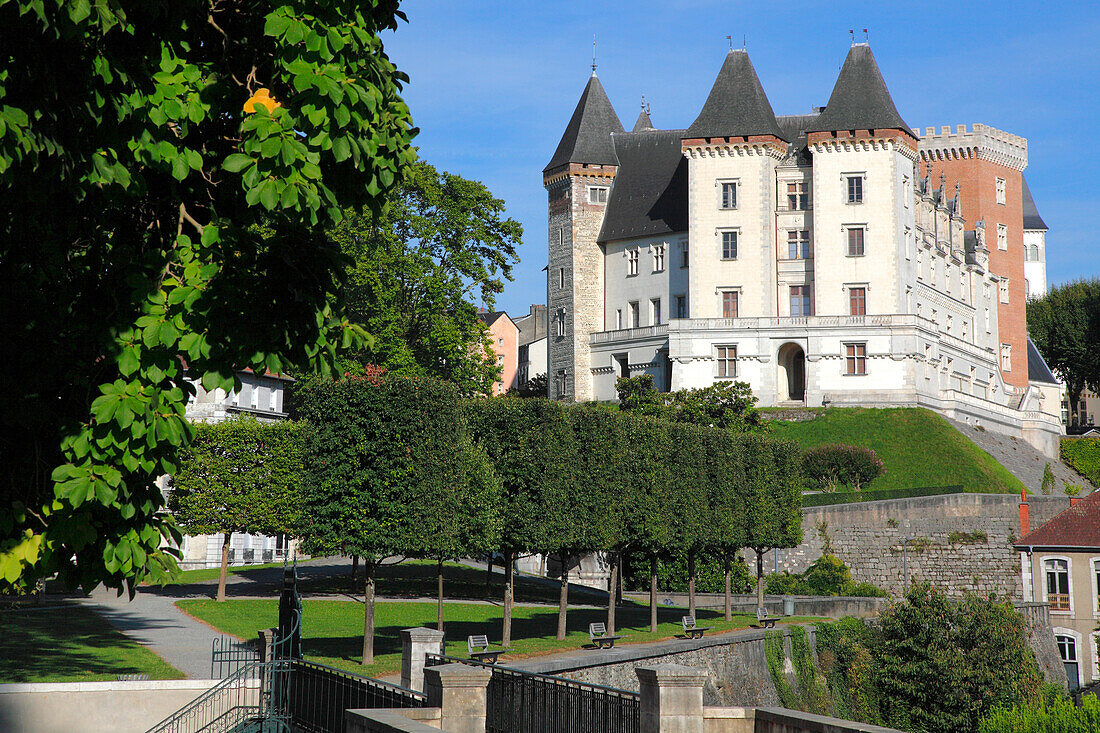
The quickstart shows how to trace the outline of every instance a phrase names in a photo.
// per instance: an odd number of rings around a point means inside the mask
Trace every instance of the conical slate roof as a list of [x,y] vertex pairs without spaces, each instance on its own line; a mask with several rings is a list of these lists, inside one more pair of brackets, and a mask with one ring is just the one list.
[[896,108],[869,46],[865,44],[854,44],[850,49],[825,109],[808,131],[813,132],[864,129],[897,129],[913,137],[911,129],[901,117]]
[[1026,179],[1022,178],[1023,229],[1028,230],[1048,230],[1047,226],[1041,217],[1038,211],[1029,189]]
[[652,124],[649,116],[646,110],[643,109],[639,115],[631,132],[640,132],[655,129]]
[[597,76],[593,73],[589,80],[555,152],[544,172],[570,162],[615,165],[617,162],[611,137],[612,133],[622,133],[624,129],[611,104]]
[[776,120],[774,113],[746,51],[742,49],[729,51],[700,114],[684,134],[685,138],[724,137],[759,135],[772,135],[785,140]]

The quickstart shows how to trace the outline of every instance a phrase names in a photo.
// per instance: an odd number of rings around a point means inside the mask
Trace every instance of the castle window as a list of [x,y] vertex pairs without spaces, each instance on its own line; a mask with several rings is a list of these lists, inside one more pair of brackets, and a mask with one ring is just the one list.
[[737,259],[738,249],[738,231],[734,230],[721,231],[722,243],[722,259],[729,260]]
[[857,316],[862,316],[866,314],[866,287],[853,287],[849,289],[850,315]]
[[685,268],[689,267],[689,246],[687,242],[682,242],[680,246],[681,258],[681,262],[680,267]]
[[1038,246],[1033,244],[1027,247],[1026,252],[1026,261],[1039,261]]
[[609,188],[600,186],[590,186],[588,189],[588,202],[591,204],[605,204],[607,201]]
[[1006,179],[997,177],[995,182],[996,198],[996,204],[1006,205]]
[[659,325],[662,321],[662,314],[661,299],[657,298],[650,301],[651,306],[650,311],[652,325]]
[[633,301],[628,304],[630,317],[629,327],[634,328],[638,327],[640,324],[640,310],[638,301]]
[[562,369],[557,371],[555,378],[555,396],[560,399],[566,397],[566,371]]
[[807,183],[787,183],[787,206],[788,210],[807,210],[809,207],[808,202]]
[[737,198],[738,190],[738,183],[735,181],[720,181],[719,183],[721,192],[720,209],[734,209],[738,208]]
[[1009,284],[1010,282],[1008,278],[1001,278],[999,285],[999,298],[1001,303],[1008,304],[1009,302]]
[[1001,369],[1006,372],[1011,371],[1011,344],[1001,343]]
[[563,338],[566,334],[566,312],[564,308],[558,310],[558,316],[556,320],[556,335]]
[[847,256],[852,257],[860,257],[865,255],[865,231],[864,227],[859,226],[857,227],[851,227],[847,229]]
[[615,329],[620,331],[623,327],[623,313],[622,309],[617,309],[616,312]]
[[636,276],[638,273],[638,269],[639,253],[637,248],[627,249],[627,270],[628,268],[627,276]]
[[808,259],[812,258],[809,235],[809,230],[788,230],[788,259],[794,260],[801,259]]
[[721,293],[722,303],[722,318],[738,318],[739,306],[739,301],[738,292],[734,291],[725,291]]
[[564,268],[559,268],[558,272],[559,276],[559,283],[558,288],[564,288],[565,286]]
[[1007,234],[1007,226],[1004,224],[997,224],[997,243],[998,249],[1003,251],[1008,249]]
[[866,343],[844,343],[845,351],[845,363],[847,375],[864,375],[867,373],[866,368]]
[[686,296],[682,295],[678,295],[676,298],[676,317],[679,319],[683,319],[688,317],[687,303]]
[[736,346],[718,346],[716,349],[717,377],[722,378],[735,378],[737,375],[737,351]]
[[810,316],[810,290],[809,286],[790,286],[790,315],[794,317]]
[[658,244],[653,247],[653,272],[662,272],[665,268],[665,244]]
[[860,204],[864,202],[863,194],[864,174],[845,175],[846,180],[847,194],[847,203],[852,204]]

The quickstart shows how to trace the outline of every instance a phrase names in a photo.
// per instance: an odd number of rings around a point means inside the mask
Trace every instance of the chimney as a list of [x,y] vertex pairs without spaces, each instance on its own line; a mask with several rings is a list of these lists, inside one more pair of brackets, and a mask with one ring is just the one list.
[[1070,507],[1074,506],[1081,500],[1080,497],[1075,496],[1070,498]]
[[1026,488],[1025,490],[1023,488],[1021,501],[1019,505],[1021,538],[1030,532],[1029,512],[1029,508]]

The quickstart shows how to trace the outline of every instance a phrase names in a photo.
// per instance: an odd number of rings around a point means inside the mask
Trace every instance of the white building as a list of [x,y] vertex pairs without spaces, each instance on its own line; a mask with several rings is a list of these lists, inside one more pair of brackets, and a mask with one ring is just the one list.
[[1025,254],[1024,272],[1026,298],[1039,297],[1047,293],[1045,238],[1048,228],[1039,213],[1025,179],[1022,180],[1023,201],[1023,230]]
[[1007,300],[1007,281],[990,271],[983,223],[962,220],[959,189],[919,171],[919,138],[898,114],[868,45],[853,44],[827,105],[805,115],[775,116],[745,50],[730,50],[698,118],[685,130],[655,130],[644,110],[631,133],[625,132],[594,72],[543,177],[549,195],[548,352],[551,397],[575,400],[614,400],[616,377],[650,373],[661,390],[702,387],[723,379],[748,382],[762,405],[831,405],[925,406],[951,417],[1024,438],[1052,456],[1060,433],[1057,386],[1047,382],[1049,370],[1022,388],[1005,383],[1001,371],[1012,367],[998,336],[998,302]]
[[518,342],[518,369],[515,386],[521,386],[533,378],[547,374],[547,307],[541,304],[532,304],[528,314],[513,319],[519,331]]

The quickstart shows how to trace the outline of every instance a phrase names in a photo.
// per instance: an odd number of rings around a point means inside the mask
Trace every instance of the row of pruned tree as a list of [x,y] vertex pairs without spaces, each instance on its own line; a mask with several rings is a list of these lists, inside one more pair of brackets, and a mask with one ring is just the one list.
[[[569,406],[541,399],[466,399],[447,383],[385,375],[368,378],[303,381],[295,390],[296,416],[300,419],[302,467],[296,533],[306,552],[362,557],[365,573],[364,663],[373,660],[375,570],[390,557],[414,557],[437,561],[441,605],[443,561],[499,551],[506,572],[502,642],[510,644],[514,561],[522,555],[541,553],[559,558],[562,569],[558,637],[566,636],[569,569],[583,554],[605,552],[612,565],[611,589],[618,587],[619,558],[626,554],[648,558],[651,570],[651,626],[656,627],[656,572],[660,559],[686,551],[691,577],[696,559],[704,555],[720,559],[728,569],[740,550],[751,547],[759,556],[770,548],[795,546],[800,540],[800,453],[791,445],[754,435],[636,415],[593,405]],[[608,628],[614,630],[615,594],[608,603]]]

